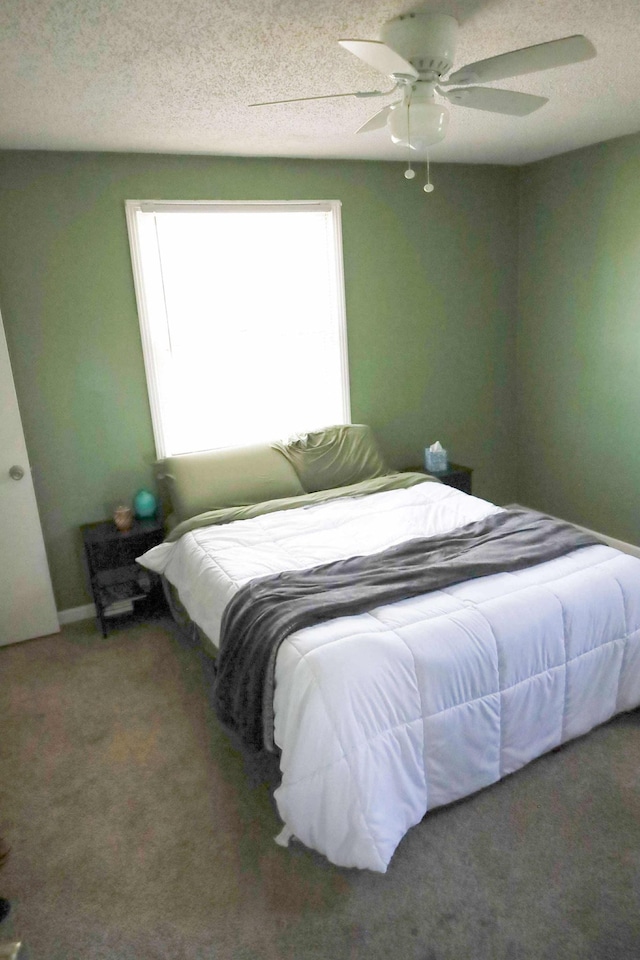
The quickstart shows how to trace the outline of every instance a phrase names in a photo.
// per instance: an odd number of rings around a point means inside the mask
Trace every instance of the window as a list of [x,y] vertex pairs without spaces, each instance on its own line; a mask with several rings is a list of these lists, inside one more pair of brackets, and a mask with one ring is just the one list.
[[158,457],[275,439],[326,425],[350,421],[339,201],[276,203],[211,202],[127,202],[126,208],[145,363]]

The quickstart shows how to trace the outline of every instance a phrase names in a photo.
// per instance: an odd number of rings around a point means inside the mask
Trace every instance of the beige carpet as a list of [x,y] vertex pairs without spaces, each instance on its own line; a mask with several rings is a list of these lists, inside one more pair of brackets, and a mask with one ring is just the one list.
[[13,913],[0,927],[0,941],[21,937],[31,960],[321,960],[629,960],[640,956],[640,715],[625,715],[471,798],[430,815],[403,840],[386,875],[340,869],[298,844],[282,850],[271,839],[280,827],[268,793],[227,742],[209,708],[210,662],[167,621],[115,630],[103,641],[91,621],[65,628],[61,635],[0,649],[0,823],[13,851],[0,877],[0,893],[13,901]]

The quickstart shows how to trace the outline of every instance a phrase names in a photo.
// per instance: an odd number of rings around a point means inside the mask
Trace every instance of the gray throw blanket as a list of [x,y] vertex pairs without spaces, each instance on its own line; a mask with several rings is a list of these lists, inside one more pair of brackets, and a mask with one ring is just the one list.
[[590,534],[543,514],[526,510],[509,510],[464,526],[447,535],[409,540],[379,553],[332,562],[304,571],[289,571],[249,581],[230,601],[223,616],[213,703],[220,720],[252,750],[273,749],[273,698],[276,655],[281,642],[297,630],[332,618],[364,612],[381,605],[433,591],[460,582],[497,573],[517,570],[556,558],[580,547],[600,543]]

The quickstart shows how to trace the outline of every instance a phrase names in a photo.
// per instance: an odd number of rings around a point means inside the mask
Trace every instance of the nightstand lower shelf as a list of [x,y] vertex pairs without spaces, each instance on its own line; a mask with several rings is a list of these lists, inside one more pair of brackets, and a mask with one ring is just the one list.
[[146,618],[166,608],[160,578],[135,562],[136,558],[162,541],[164,537],[164,530],[161,521],[136,521],[130,531],[120,532],[110,520],[84,525],[82,531],[89,582],[96,609],[96,614],[103,636],[107,637],[107,623],[127,614]]

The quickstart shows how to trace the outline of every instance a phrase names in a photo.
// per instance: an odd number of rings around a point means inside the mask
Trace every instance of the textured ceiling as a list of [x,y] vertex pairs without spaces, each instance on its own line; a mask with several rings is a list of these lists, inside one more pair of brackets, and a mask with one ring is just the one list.
[[386,80],[338,45],[337,38],[377,39],[383,21],[414,8],[454,15],[461,24],[454,68],[513,49],[577,33],[585,34],[597,48],[596,59],[490,85],[550,97],[550,102],[527,118],[506,117],[452,105],[447,140],[430,149],[433,161],[520,164],[640,130],[640,0],[453,0],[418,4],[399,0],[2,0],[0,7],[0,147],[17,148],[403,160],[407,152],[392,144],[385,129],[356,136],[353,131],[379,108],[397,97],[367,101],[350,98],[256,108],[246,107],[253,101],[383,88]]

